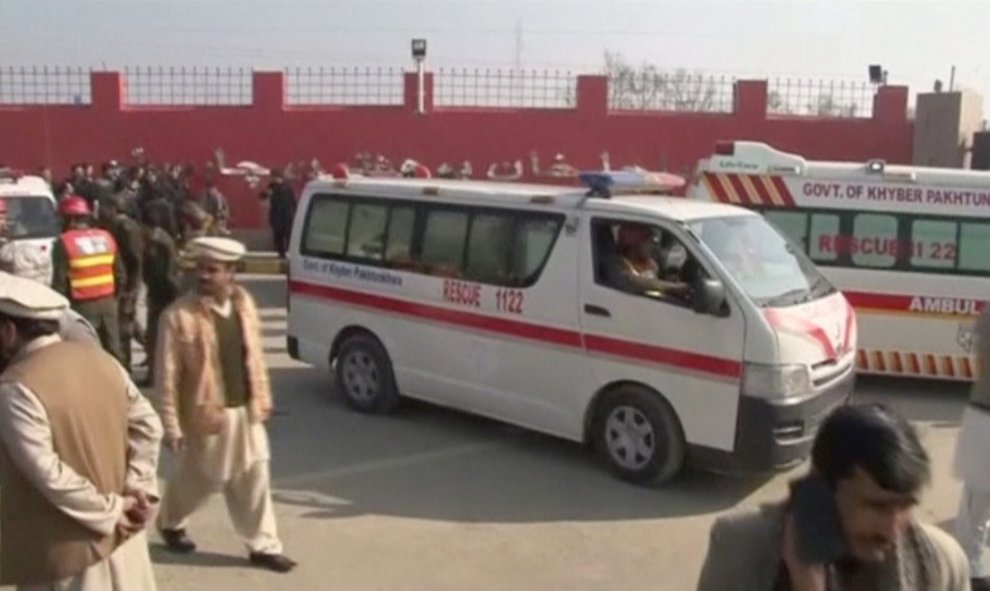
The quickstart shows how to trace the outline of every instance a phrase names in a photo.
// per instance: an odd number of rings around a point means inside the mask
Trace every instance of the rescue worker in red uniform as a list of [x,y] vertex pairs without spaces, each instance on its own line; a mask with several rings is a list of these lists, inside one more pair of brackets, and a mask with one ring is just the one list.
[[88,202],[81,197],[73,195],[62,200],[59,205],[59,211],[63,219],[63,232],[54,245],[52,252],[53,280],[52,287],[70,300],[73,309],[85,318],[96,330],[104,349],[119,360],[123,361],[119,328],[117,299],[118,291],[125,283],[125,272],[116,242],[108,231],[91,226],[92,214]]

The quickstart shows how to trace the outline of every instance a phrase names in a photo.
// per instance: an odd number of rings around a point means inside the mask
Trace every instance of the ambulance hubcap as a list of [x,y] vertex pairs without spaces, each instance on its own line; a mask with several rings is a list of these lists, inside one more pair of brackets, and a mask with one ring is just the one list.
[[344,387],[352,398],[365,401],[373,400],[378,394],[380,386],[380,375],[374,359],[365,351],[354,351],[349,353],[343,361],[344,365]]
[[605,439],[608,452],[615,463],[624,469],[633,470],[640,470],[649,463],[655,453],[656,439],[652,425],[644,413],[637,409],[629,406],[617,406],[609,415],[605,424]]

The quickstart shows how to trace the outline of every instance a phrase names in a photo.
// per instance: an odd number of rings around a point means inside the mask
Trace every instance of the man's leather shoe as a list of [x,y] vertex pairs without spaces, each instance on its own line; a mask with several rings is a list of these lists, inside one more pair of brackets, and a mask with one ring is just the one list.
[[298,563],[281,554],[251,553],[249,559],[251,564],[262,567],[275,572],[282,573],[286,573],[292,570]]
[[160,533],[168,549],[172,552],[182,554],[187,554],[196,550],[196,544],[189,538],[184,529],[161,529]]

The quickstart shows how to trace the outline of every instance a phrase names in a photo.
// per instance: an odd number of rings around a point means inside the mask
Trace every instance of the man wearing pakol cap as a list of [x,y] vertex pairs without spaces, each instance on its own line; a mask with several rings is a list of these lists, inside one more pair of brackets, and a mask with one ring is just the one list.
[[16,586],[18,590],[143,591],[156,589],[145,532],[157,505],[157,465],[163,426],[153,408],[134,385],[116,360],[97,346],[62,340],[57,332],[70,303],[52,289],[28,279],[6,276],[0,282],[0,488],[0,584]]
[[[94,327],[82,316],[70,308],[66,308],[58,320],[58,334],[62,340],[94,345],[98,347],[102,346],[98,335]],[[15,280],[19,277],[0,269],[0,285],[4,285],[9,280]]]
[[160,413],[164,422],[166,447],[178,454],[178,469],[167,486],[157,524],[169,550],[186,554],[197,548],[186,532],[186,520],[212,493],[223,492],[233,524],[248,550],[250,563],[278,572],[288,572],[297,564],[282,554],[282,545],[278,536],[270,491],[269,444],[264,425],[272,406],[269,379],[264,361],[258,311],[250,294],[234,282],[235,266],[245,253],[243,244],[226,238],[203,237],[192,240],[191,251],[196,261],[197,288],[175,302],[164,312],[160,323],[155,378]]

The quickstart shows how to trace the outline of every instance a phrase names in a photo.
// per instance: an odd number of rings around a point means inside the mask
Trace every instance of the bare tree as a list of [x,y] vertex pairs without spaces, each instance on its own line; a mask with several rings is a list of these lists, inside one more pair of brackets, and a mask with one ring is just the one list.
[[808,113],[822,117],[846,117],[851,118],[856,116],[858,106],[855,102],[845,103],[840,103],[832,93],[823,93],[818,95],[813,103],[807,106]]
[[775,90],[769,92],[767,101],[769,113],[788,115],[793,114],[793,108],[785,99],[781,92]]
[[655,65],[647,63],[637,66],[631,65],[620,53],[605,51],[605,73],[609,80],[609,104],[615,109],[698,111],[711,111],[718,110],[718,79],[698,73],[691,73],[685,69],[679,69],[673,72],[663,71]]
[[562,108],[576,108],[577,104],[576,95],[576,86],[570,85],[556,91],[558,101]]

